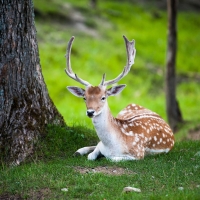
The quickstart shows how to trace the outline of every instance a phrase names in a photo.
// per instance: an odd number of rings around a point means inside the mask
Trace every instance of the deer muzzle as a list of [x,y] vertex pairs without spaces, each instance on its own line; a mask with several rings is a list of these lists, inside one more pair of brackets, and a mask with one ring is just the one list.
[[91,109],[88,109],[86,113],[88,117],[93,118],[91,117],[95,117],[94,116],[95,111]]

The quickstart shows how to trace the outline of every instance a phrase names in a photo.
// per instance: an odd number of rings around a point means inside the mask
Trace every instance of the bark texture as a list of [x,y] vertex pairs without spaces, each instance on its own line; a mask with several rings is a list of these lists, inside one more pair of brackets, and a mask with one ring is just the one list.
[[0,79],[0,153],[6,161],[11,162],[14,164],[19,164],[34,151],[34,145],[40,135],[45,134],[45,126],[49,123],[64,124],[63,118],[58,112],[50,98],[42,75],[39,57],[38,48],[36,37],[36,31],[34,23],[34,13],[32,0],[2,0],[0,3]]
[[181,113],[178,102],[176,98],[176,62],[177,42],[177,34],[176,25],[177,5],[177,0],[167,0],[168,20],[168,43],[167,56],[166,77],[166,101],[167,115],[169,123],[173,131],[175,131],[178,124],[182,122],[183,121]]
[[96,0],[90,0],[90,6],[94,9],[98,8],[97,7],[97,5],[98,1]]

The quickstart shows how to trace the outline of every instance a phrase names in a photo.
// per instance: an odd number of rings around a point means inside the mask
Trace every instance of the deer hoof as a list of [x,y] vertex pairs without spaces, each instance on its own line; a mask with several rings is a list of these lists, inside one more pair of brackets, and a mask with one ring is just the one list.
[[88,160],[95,160],[97,157],[93,152],[88,155]]
[[73,157],[77,157],[82,155],[78,152],[75,152],[73,155]]

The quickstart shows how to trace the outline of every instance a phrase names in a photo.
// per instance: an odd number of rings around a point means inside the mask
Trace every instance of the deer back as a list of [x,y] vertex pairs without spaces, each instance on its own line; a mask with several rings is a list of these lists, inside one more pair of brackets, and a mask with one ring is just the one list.
[[142,147],[152,150],[151,149],[155,150],[166,149],[170,150],[174,145],[174,138],[173,133],[171,129],[167,123],[157,114],[141,106],[134,104],[130,104],[125,108],[118,114],[116,119],[118,127],[118,128],[121,132],[121,133],[127,142],[127,143],[131,142],[131,145],[138,143],[139,145],[139,142]]

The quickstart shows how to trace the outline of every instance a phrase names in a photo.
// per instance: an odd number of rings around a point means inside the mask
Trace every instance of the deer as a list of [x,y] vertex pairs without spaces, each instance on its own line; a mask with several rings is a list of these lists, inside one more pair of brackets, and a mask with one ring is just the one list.
[[[68,43],[66,54],[66,65],[65,72],[70,78],[85,86],[85,89],[74,86],[68,86],[67,89],[74,95],[84,99],[87,108],[86,115],[91,118],[98,137],[100,141],[96,146],[91,146],[83,147],[77,150],[73,155],[83,155],[88,154],[88,160],[95,160],[100,157],[103,156],[112,161],[135,160],[144,159],[145,155],[152,154],[167,153],[174,147],[174,135],[169,125],[156,113],[139,105],[134,104],[130,104],[122,110],[119,113],[115,119],[112,115],[108,105],[107,98],[118,94],[125,88],[126,84],[116,85],[116,83],[128,74],[134,62],[136,52],[134,40],[130,41],[124,36],[123,37],[125,42],[127,57],[127,63],[123,70],[115,79],[106,81],[106,76],[104,72],[101,82],[98,86],[92,86],[89,82],[82,79],[74,73],[71,67],[70,57],[72,45],[75,38],[73,35]],[[108,85],[115,85],[110,88],[106,89]]]

